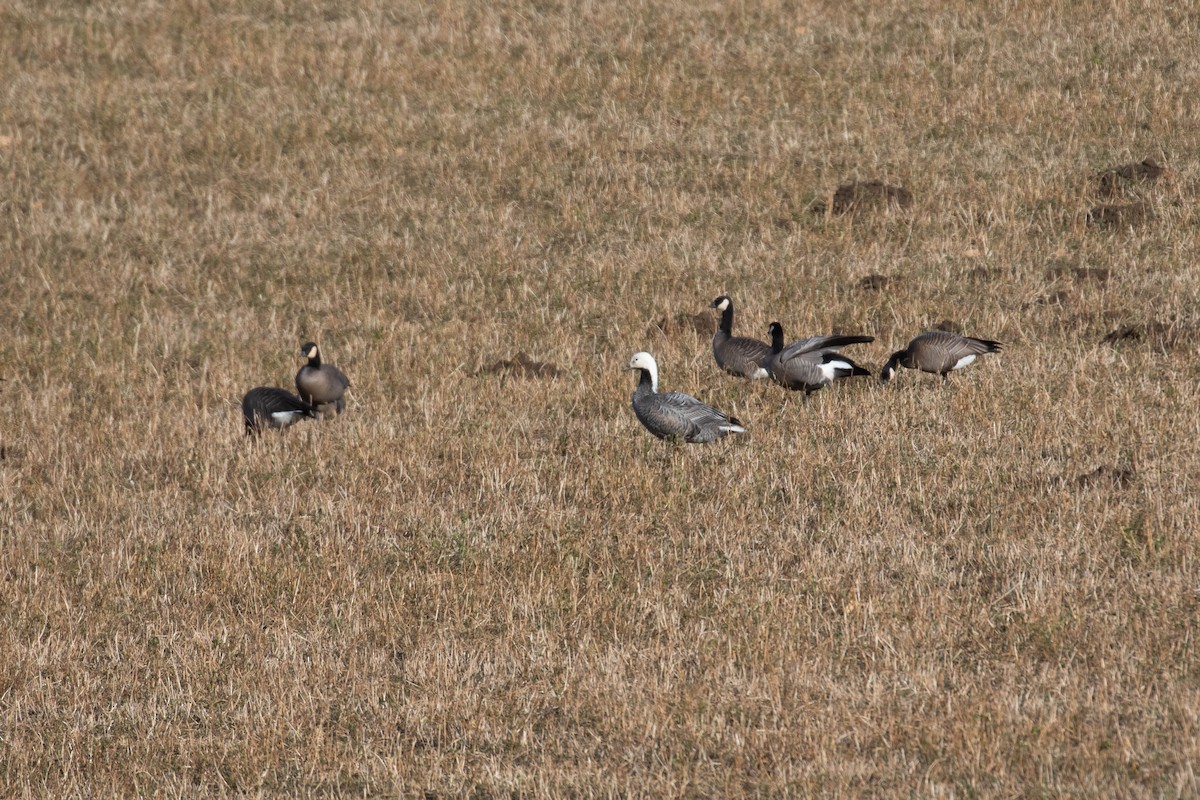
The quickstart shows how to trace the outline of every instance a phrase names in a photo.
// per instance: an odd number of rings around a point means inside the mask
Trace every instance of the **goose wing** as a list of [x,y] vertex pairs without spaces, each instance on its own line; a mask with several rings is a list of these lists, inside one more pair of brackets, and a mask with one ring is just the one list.
[[714,341],[714,354],[720,367],[732,373],[752,378],[763,376],[758,372],[763,369],[763,363],[771,354],[771,349],[766,343],[754,338],[740,336],[727,338],[722,342]]
[[250,390],[243,399],[243,409],[248,417],[256,413],[260,415],[269,415],[282,412],[311,413],[312,407],[296,396],[285,390],[261,387]]
[[798,356],[820,350],[858,343],[868,343],[874,341],[874,336],[856,335],[829,335],[827,336],[815,336],[794,342],[786,347],[778,354],[777,359],[780,363],[785,363]]
[[820,351],[806,351],[792,354],[787,360],[780,359],[776,366],[776,379],[782,384],[788,387],[809,386],[816,386],[822,383],[822,376],[821,365],[824,354]]
[[722,412],[689,395],[679,392],[652,394],[637,409],[649,429],[662,437],[678,436],[689,442],[703,442],[718,438],[726,433],[744,430],[738,422]]
[[870,371],[864,368],[832,347],[796,354],[787,362],[773,364],[775,380],[787,388],[812,390],[831,383],[837,379],[860,375],[871,375]]
[[265,427],[283,428],[304,417],[314,416],[314,408],[300,398],[284,390],[272,387],[258,387],[247,392],[242,401],[242,408],[247,432],[252,433]]
[[946,331],[930,331],[918,337],[922,355],[926,354],[930,362],[929,368],[933,371],[942,372],[953,369],[965,358],[991,352],[997,352],[1001,345],[996,341],[966,337]]
[[340,399],[350,384],[348,377],[336,367],[328,364],[323,364],[319,367],[305,366],[298,371],[295,381],[296,386],[302,397],[318,404],[335,403]]
[[342,387],[343,391],[350,386],[350,382],[347,376],[339,369],[332,365],[324,365],[328,369],[330,380],[336,383]]

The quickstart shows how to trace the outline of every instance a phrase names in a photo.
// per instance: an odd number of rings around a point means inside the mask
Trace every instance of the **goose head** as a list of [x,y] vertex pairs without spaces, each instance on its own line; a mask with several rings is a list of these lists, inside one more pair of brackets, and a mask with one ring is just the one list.
[[902,350],[892,354],[880,372],[880,379],[882,383],[886,384],[894,377],[900,364],[902,358],[906,355],[907,351]]
[[653,390],[657,392],[657,365],[653,356],[647,352],[642,351],[634,354],[625,369],[628,370],[639,370],[649,374],[651,381]]
[[784,334],[782,326],[779,322],[772,322],[768,328],[768,336],[771,340],[773,352],[778,352],[783,349],[784,339]]

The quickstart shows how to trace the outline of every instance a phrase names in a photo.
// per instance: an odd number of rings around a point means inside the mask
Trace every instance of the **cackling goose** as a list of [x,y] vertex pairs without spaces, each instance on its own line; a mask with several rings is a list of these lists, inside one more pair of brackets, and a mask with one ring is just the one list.
[[763,363],[770,354],[770,347],[765,343],[757,339],[742,336],[732,337],[732,328],[734,312],[731,298],[723,295],[712,301],[710,307],[722,312],[720,327],[713,337],[712,344],[715,359],[719,367],[732,374],[749,379],[759,379],[769,377]]
[[246,436],[260,433],[267,428],[285,428],[306,417],[315,417],[316,413],[313,407],[296,396],[282,389],[271,387],[256,387],[247,392],[243,398],[242,405]]
[[942,375],[943,382],[948,381],[948,373],[967,366],[976,360],[978,355],[999,352],[1002,346],[1000,342],[963,336],[946,331],[937,330],[923,333],[911,340],[906,348],[892,354],[881,373],[881,380],[886,383],[893,378],[899,366]]
[[322,414],[329,413],[340,414],[345,408],[344,392],[351,385],[346,375],[333,365],[322,363],[318,346],[310,341],[302,345],[301,354],[309,360],[296,374],[295,383],[301,399],[313,405],[317,412]]
[[806,403],[810,394],[840,378],[872,374],[834,348],[844,345],[873,342],[874,337],[862,335],[833,335],[812,337],[798,341],[784,347],[784,332],[779,322],[773,322],[768,329],[772,340],[771,353],[765,364],[770,375],[779,385],[792,390],[803,390]]

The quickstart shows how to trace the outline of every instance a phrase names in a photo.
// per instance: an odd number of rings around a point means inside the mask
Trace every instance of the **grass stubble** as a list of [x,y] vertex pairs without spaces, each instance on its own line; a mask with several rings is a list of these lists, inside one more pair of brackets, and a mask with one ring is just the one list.
[[[733,4],[445,3],[426,6],[330,3],[9,4],[0,9],[1,316],[0,429],[0,779],[11,796],[144,794],[459,795],[1196,796],[1197,664],[1200,326],[1195,203],[1200,130],[1197,18],[1186,5],[1123,3]],[[796,336],[841,330],[877,336],[854,355],[877,367],[916,332],[947,320],[1007,346],[950,382],[905,371],[887,390],[861,379],[824,391],[810,403],[718,374],[705,336],[654,321],[700,311],[719,293],[735,298],[738,332],[762,336],[775,318]],[[344,417],[247,442],[237,401],[254,384],[291,385],[298,344],[311,336],[355,384]],[[750,435],[706,447],[665,447],[641,430],[627,405],[633,382],[620,368],[640,348],[659,358],[664,388],[687,390],[743,418]],[[911,208],[813,213],[850,180],[881,180],[913,191]],[[1098,200],[1091,189],[1099,171],[1150,157],[1171,167],[1170,178]],[[520,351],[560,368],[556,378],[487,371]],[[1126,224],[1089,224],[1091,207],[1128,200],[1150,210]],[[1121,325],[1136,335],[1102,344]]]

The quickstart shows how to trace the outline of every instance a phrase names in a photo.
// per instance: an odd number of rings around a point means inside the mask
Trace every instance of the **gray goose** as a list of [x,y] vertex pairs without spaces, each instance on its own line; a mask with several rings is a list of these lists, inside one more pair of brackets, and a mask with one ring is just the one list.
[[893,378],[899,366],[942,375],[943,382],[948,382],[948,373],[965,367],[974,362],[980,354],[1000,352],[1002,345],[998,341],[967,337],[945,331],[929,331],[921,334],[911,340],[905,349],[893,353],[881,372],[881,380],[886,383]]
[[306,364],[300,368],[295,377],[295,383],[301,399],[314,406],[315,410],[322,414],[329,413],[340,414],[345,408],[344,394],[350,383],[346,375],[336,367],[330,364],[323,364],[318,346],[310,340],[301,347],[301,354],[308,359]]
[[780,323],[772,322],[768,330],[772,340],[771,354],[765,363],[767,370],[776,383],[790,390],[803,390],[805,402],[812,393],[840,378],[871,374],[869,371],[835,349],[840,346],[874,341],[874,337],[862,335],[840,335],[818,336],[800,340],[784,347],[784,332]]
[[316,413],[312,406],[285,390],[272,387],[256,387],[247,392],[242,399],[242,408],[246,435],[256,435],[268,428],[283,429],[307,417],[315,417]]
[[759,379],[769,377],[763,363],[770,354],[770,347],[765,343],[757,339],[742,336],[732,337],[732,329],[734,313],[731,297],[722,295],[712,301],[710,308],[719,310],[722,314],[720,326],[713,338],[712,344],[715,361],[720,368],[734,375],[750,379]]
[[653,356],[646,352],[638,352],[632,356],[626,369],[640,371],[639,383],[632,397],[633,410],[643,426],[659,439],[677,439],[690,443],[708,443],[731,433],[743,433],[747,431],[739,421],[689,395],[679,392],[661,393],[657,392],[658,380],[657,365]]

